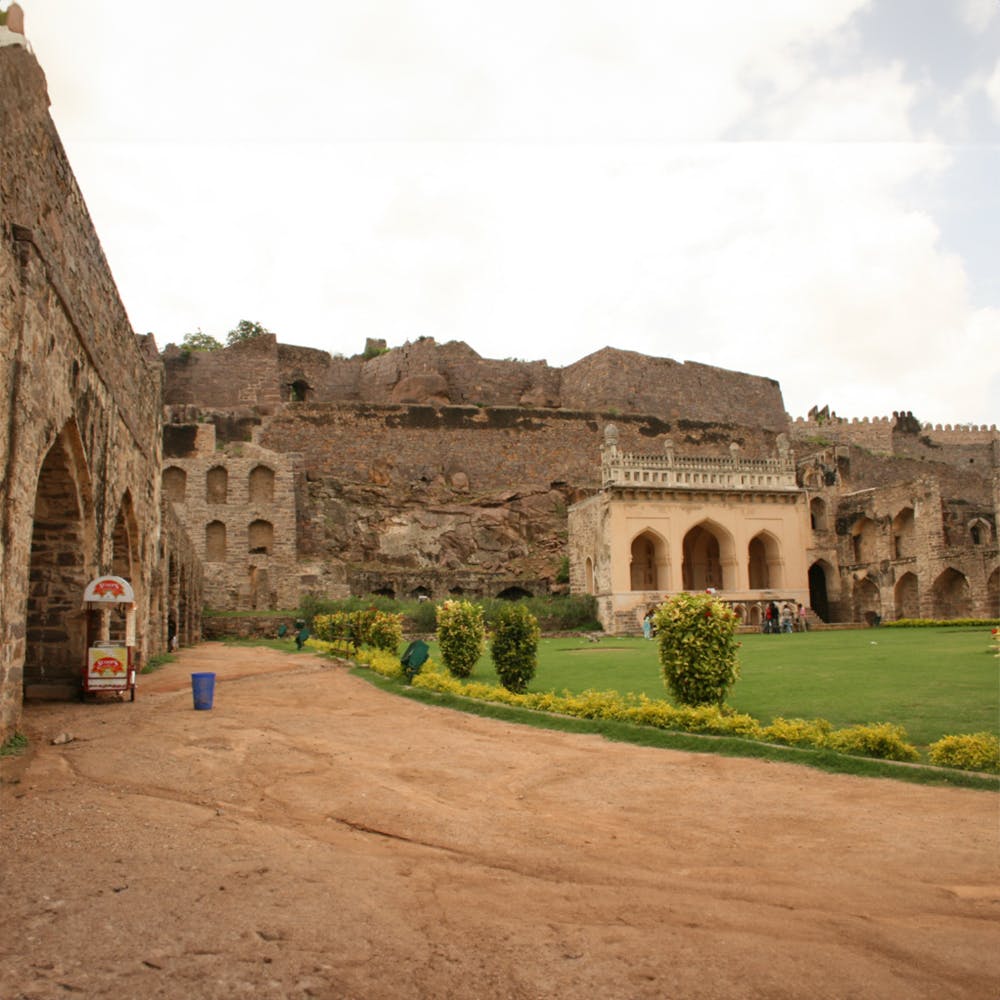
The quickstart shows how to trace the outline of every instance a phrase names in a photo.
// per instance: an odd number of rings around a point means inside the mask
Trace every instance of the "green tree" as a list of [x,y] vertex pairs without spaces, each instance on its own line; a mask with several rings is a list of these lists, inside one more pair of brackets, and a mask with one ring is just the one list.
[[258,322],[241,319],[235,328],[228,332],[226,343],[228,347],[272,332]]
[[181,350],[185,353],[209,351],[213,351],[221,349],[223,345],[215,338],[209,334],[205,333],[199,328],[196,332],[185,334],[181,344]]
[[523,603],[513,602],[500,609],[496,616],[493,637],[490,649],[493,662],[502,687],[516,693],[523,693],[534,676],[537,665],[537,650],[540,632],[537,620]]
[[737,617],[731,608],[710,594],[679,593],[658,608],[654,619],[657,629],[662,677],[666,685],[676,700],[685,706],[721,705],[739,675],[737,652],[739,644],[736,639]]
[[437,637],[443,662],[453,676],[461,678],[468,677],[482,653],[485,642],[485,629],[483,608],[468,601],[447,600],[436,608]]

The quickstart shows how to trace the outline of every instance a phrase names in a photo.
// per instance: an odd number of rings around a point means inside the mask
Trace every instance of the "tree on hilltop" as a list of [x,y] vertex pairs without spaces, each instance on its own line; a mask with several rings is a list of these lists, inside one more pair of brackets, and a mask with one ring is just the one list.
[[226,341],[227,347],[250,340],[263,335],[273,333],[258,322],[253,322],[245,319],[241,319],[235,328],[228,332]]
[[215,338],[209,334],[204,333],[199,327],[196,332],[185,334],[181,344],[181,350],[186,353],[198,351],[212,351],[221,349],[223,345]]

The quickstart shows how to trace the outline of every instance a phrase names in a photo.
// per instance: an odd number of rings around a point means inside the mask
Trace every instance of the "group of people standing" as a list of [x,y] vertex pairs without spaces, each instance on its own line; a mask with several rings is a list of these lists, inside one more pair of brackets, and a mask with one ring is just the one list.
[[808,632],[808,621],[805,607],[800,603],[793,609],[789,602],[785,602],[780,609],[776,603],[772,601],[766,605],[761,631],[765,634],[792,633],[794,631]]

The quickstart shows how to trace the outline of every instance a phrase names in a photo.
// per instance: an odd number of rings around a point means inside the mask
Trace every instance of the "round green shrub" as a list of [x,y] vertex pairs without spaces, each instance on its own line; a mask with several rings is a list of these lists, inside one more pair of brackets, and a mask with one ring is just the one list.
[[731,608],[710,594],[680,593],[671,598],[657,610],[654,619],[657,630],[661,671],[664,682],[676,701],[685,705],[721,705],[740,674],[737,653],[740,643],[736,640],[737,618]]
[[448,600],[438,606],[436,615],[437,635],[441,656],[446,667],[453,676],[460,678],[468,677],[482,654],[485,643],[485,628],[483,608],[466,601]]
[[501,685],[511,692],[524,692],[535,673],[537,665],[537,650],[540,632],[537,620],[523,604],[512,603],[500,609],[495,618],[493,638],[490,647],[491,656]]
[[403,637],[402,622],[402,614],[377,611],[371,617],[368,624],[366,641],[375,649],[393,653],[397,651]]

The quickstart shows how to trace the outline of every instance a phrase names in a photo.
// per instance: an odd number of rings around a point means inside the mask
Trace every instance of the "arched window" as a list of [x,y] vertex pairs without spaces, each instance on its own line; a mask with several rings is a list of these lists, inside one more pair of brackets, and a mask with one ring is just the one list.
[[892,523],[893,549],[893,558],[898,560],[910,557],[916,554],[914,541],[915,525],[914,510],[910,507],[905,507],[897,514]]
[[971,543],[976,546],[990,545],[993,533],[988,522],[981,518],[977,518],[969,523],[969,534]]
[[208,470],[206,477],[206,496],[207,502],[215,504],[223,504],[227,503],[228,481],[228,473],[225,467],[217,466]]
[[274,471],[267,466],[259,465],[252,469],[249,476],[249,499],[251,504],[269,504],[273,502],[274,496]]
[[594,577],[594,571],[593,560],[589,557],[587,557],[585,563],[585,588],[587,594],[595,594]]
[[162,486],[165,497],[171,502],[184,503],[186,495],[186,482],[187,476],[184,470],[175,466],[171,466],[164,469],[162,475]]
[[827,504],[821,497],[814,497],[810,502],[810,510],[811,526],[814,531],[828,531]]
[[251,554],[271,554],[273,543],[273,525],[265,520],[256,520],[250,523],[248,531],[248,549]]
[[207,562],[224,562],[226,558],[227,541],[225,524],[217,520],[207,523],[205,530],[205,557]]

